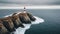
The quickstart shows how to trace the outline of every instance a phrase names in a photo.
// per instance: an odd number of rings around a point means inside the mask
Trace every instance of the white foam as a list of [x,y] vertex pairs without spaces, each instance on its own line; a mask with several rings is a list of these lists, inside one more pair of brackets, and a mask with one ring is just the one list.
[[25,10],[24,13],[27,13]]
[[16,16],[17,15],[21,13],[23,12],[17,12]]
[[12,16],[12,14],[4,16],[5,17]]
[[[35,24],[39,24],[44,22],[44,19],[40,18],[36,16],[33,16],[37,19],[34,21],[33,20],[31,24],[22,24],[26,27],[24,28],[18,27],[20,28],[16,29],[17,30],[13,33],[16,34],[24,34],[26,30],[30,28],[31,26],[31,25]],[[3,17],[6,17],[13,15],[12,14],[8,15]],[[20,13],[22,12],[18,12],[18,14]]]
[[36,16],[33,16],[37,19],[31,23],[33,24],[22,24],[26,27],[24,28],[18,27],[20,28],[16,29],[17,30],[13,33],[16,34],[24,34],[26,30],[30,28],[32,26],[30,25],[42,23],[44,22],[44,19],[40,18]]
[[[5,17],[12,16],[14,14],[12,14],[4,16]],[[21,13],[22,12],[17,12],[16,16],[17,15]]]
[[37,19],[31,23],[34,24],[38,24],[44,22],[44,19],[40,18],[36,16],[33,16]]

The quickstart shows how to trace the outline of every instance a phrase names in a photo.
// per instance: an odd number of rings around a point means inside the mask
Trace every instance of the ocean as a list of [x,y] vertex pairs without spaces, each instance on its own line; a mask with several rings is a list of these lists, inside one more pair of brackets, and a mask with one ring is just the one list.
[[[27,12],[33,13],[31,14],[40,18],[44,19],[44,22],[39,24],[35,24],[31,25],[31,27],[30,28],[26,30],[24,34],[60,34],[60,9],[27,9]],[[0,9],[0,18],[4,18],[4,16],[12,14],[16,12],[23,12],[23,10],[22,9],[18,10],[20,9]]]

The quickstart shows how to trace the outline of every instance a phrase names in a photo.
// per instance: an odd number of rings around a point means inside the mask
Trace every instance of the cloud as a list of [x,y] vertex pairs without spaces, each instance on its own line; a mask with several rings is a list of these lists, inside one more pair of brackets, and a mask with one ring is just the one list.
[[0,3],[7,4],[26,4],[37,5],[60,5],[60,0],[0,0]]

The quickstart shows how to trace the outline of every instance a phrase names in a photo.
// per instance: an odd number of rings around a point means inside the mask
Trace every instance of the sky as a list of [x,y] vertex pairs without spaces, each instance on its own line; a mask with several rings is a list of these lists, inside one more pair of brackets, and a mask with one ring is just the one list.
[[14,6],[19,5],[60,5],[60,0],[0,0],[0,6],[12,5],[16,5]]

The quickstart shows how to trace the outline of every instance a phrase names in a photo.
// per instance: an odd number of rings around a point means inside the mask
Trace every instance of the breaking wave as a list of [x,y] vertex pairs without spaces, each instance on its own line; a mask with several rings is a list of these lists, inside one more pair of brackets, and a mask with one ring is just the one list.
[[36,16],[33,16],[37,19],[31,23],[33,24],[22,24],[26,27],[24,28],[18,27],[20,28],[16,29],[17,30],[13,33],[16,34],[24,34],[26,30],[30,28],[31,26],[31,25],[35,24],[39,24],[44,22],[44,19],[40,18]]

